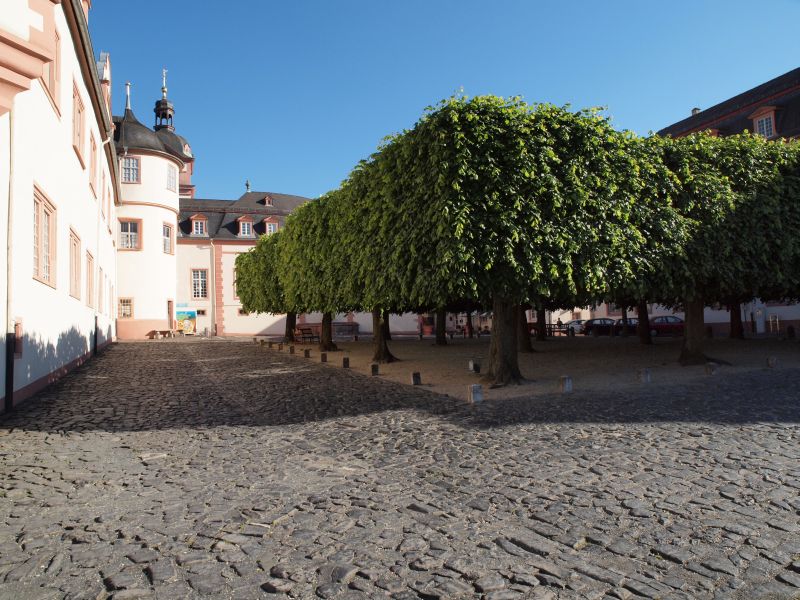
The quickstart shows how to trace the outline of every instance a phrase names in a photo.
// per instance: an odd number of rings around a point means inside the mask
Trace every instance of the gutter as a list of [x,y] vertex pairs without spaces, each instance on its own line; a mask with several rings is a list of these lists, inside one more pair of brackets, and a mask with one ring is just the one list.
[[15,323],[12,317],[13,279],[12,245],[13,227],[13,215],[14,147],[14,110],[10,110],[9,115],[9,160],[8,165],[9,173],[7,219],[7,240],[6,259],[7,263],[6,286],[6,344],[5,367],[5,390],[4,411],[8,414],[13,408],[15,353]]

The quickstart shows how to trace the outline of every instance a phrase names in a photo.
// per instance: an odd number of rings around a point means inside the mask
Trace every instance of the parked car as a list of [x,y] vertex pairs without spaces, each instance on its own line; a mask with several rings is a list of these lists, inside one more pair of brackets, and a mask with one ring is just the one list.
[[634,335],[636,332],[638,324],[638,318],[627,318],[627,327],[625,327],[622,319],[617,319],[614,325],[614,335],[620,335],[624,333],[628,335]]
[[575,319],[567,322],[563,326],[563,332],[569,336],[573,336],[581,332],[581,328],[585,321],[584,319]]
[[673,335],[680,336],[684,335],[684,320],[674,316],[661,316],[650,319],[651,336]]
[[615,322],[613,319],[607,318],[596,318],[587,320],[582,324],[581,333],[584,335],[590,335],[594,337],[601,335],[612,335]]

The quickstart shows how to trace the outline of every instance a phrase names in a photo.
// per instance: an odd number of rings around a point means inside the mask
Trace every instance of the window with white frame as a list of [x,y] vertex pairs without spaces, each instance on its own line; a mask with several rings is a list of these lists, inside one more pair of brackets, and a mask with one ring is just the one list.
[[140,249],[140,223],[137,221],[120,221],[120,249]]
[[174,192],[177,191],[177,168],[173,165],[167,165],[167,189]]
[[240,231],[239,235],[245,237],[251,237],[253,234],[253,225],[251,221],[247,220],[242,220],[244,221],[240,221]]
[[204,269],[194,269],[192,272],[192,297],[195,299],[204,299],[208,297],[208,292],[207,281],[208,271]]
[[163,252],[169,254],[173,253],[172,242],[172,226],[165,223],[162,227],[163,248]]
[[81,247],[80,240],[75,232],[70,231],[70,295],[78,299],[80,298],[81,274]]
[[55,275],[54,271],[55,259],[55,236],[56,209],[44,196],[39,190],[35,188],[34,197],[33,268],[33,277],[38,280],[51,286],[55,286]]
[[206,219],[196,219],[192,221],[192,235],[199,236],[206,236]]
[[272,234],[276,232],[277,230],[277,224],[275,223],[267,223],[266,226],[266,230],[267,234]]
[[773,121],[772,114],[764,117],[757,119],[756,123],[757,129],[757,133],[762,136],[766,138],[772,137],[774,133]]
[[133,157],[127,156],[122,158],[122,183],[140,183],[140,157]]
[[94,258],[87,250],[86,257],[86,302],[87,306],[92,307],[94,306],[94,290],[95,286],[94,281]]

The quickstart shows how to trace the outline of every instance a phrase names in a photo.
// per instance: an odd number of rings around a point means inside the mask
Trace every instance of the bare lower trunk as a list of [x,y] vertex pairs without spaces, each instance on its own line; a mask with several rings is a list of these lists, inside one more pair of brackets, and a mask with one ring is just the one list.
[[322,314],[322,323],[319,347],[320,351],[337,351],[338,348],[332,339],[332,323],[333,315],[329,311]]
[[536,337],[537,341],[546,341],[547,333],[546,316],[546,312],[544,308],[537,308],[536,312],[537,316],[537,332]]
[[648,308],[646,300],[639,300],[637,307],[637,311],[638,323],[637,330],[640,342],[641,343],[647,345],[652,345],[653,343],[651,335],[650,325],[648,312]]
[[688,365],[703,364],[708,361],[704,351],[705,330],[704,325],[704,302],[702,298],[698,298],[685,302],[685,316],[684,339],[679,361],[684,366]]
[[286,314],[286,320],[284,340],[286,342],[294,342],[295,340],[294,332],[296,327],[297,315],[295,312],[290,312]]
[[465,325],[467,337],[471,340],[474,336],[474,333],[472,321],[472,311],[467,311],[466,314],[466,325]]
[[373,362],[384,363],[394,362],[398,360],[390,351],[388,347],[387,341],[383,334],[384,330],[382,322],[383,322],[381,309],[372,309],[373,324],[374,352],[372,359]]
[[521,304],[517,309],[517,324],[518,328],[517,332],[518,350],[520,352],[530,353],[534,351],[531,341],[530,331],[528,325],[526,310]]
[[436,336],[435,341],[435,345],[447,345],[446,332],[446,310],[442,309],[436,311],[435,326],[436,327],[435,332]]
[[498,386],[521,382],[522,378],[518,363],[517,340],[517,307],[510,301],[495,297],[493,303],[492,335],[490,344],[489,361],[486,377],[493,385]]
[[730,316],[730,339],[744,339],[744,327],[741,314],[741,305],[737,302],[729,304]]
[[383,311],[383,335],[385,340],[390,341],[392,340],[390,329],[390,315],[389,311]]

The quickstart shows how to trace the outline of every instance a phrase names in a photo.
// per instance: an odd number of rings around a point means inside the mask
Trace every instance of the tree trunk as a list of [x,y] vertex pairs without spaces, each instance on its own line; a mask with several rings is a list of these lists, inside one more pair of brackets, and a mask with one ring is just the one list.
[[435,334],[436,332],[435,345],[441,345],[439,346],[447,345],[446,332],[446,309],[441,309],[436,311],[435,326],[436,327]]
[[640,343],[647,345],[652,345],[653,343],[651,335],[650,325],[648,313],[648,308],[646,300],[639,300],[637,307],[638,325],[637,329]]
[[466,311],[466,323],[465,325],[467,337],[471,340],[474,336],[474,333],[472,321],[472,311]]
[[329,311],[322,314],[322,324],[319,347],[320,351],[337,351],[338,348],[332,339],[332,325],[333,315]]
[[296,327],[297,313],[293,312],[286,313],[286,319],[284,341],[287,342],[294,342],[295,340],[294,332]]
[[731,302],[728,307],[730,312],[730,339],[744,339],[744,327],[741,314],[741,306],[739,302]]
[[392,340],[390,329],[390,314],[388,310],[384,310],[383,313],[383,323],[382,321],[383,333],[384,338],[387,342]]
[[517,332],[518,350],[520,352],[530,353],[535,352],[531,342],[531,337],[526,314],[526,310],[523,305],[519,305],[517,309],[517,322],[518,328]]
[[389,350],[386,338],[384,336],[384,329],[381,309],[373,309],[372,313],[373,321],[373,328],[374,352],[372,362],[385,363],[394,362],[398,360]]
[[544,308],[537,308],[536,312],[537,318],[537,332],[536,337],[537,341],[546,341],[547,337],[546,312]]
[[698,298],[685,302],[685,316],[684,339],[679,361],[683,366],[690,365],[703,364],[707,362],[707,358],[704,353],[704,342],[705,338],[704,319],[704,302],[702,298]]
[[492,337],[490,342],[489,361],[486,378],[494,386],[501,386],[513,383],[520,383],[522,378],[518,363],[517,338],[518,325],[517,321],[518,307],[511,302],[501,298],[495,297],[493,303]]

